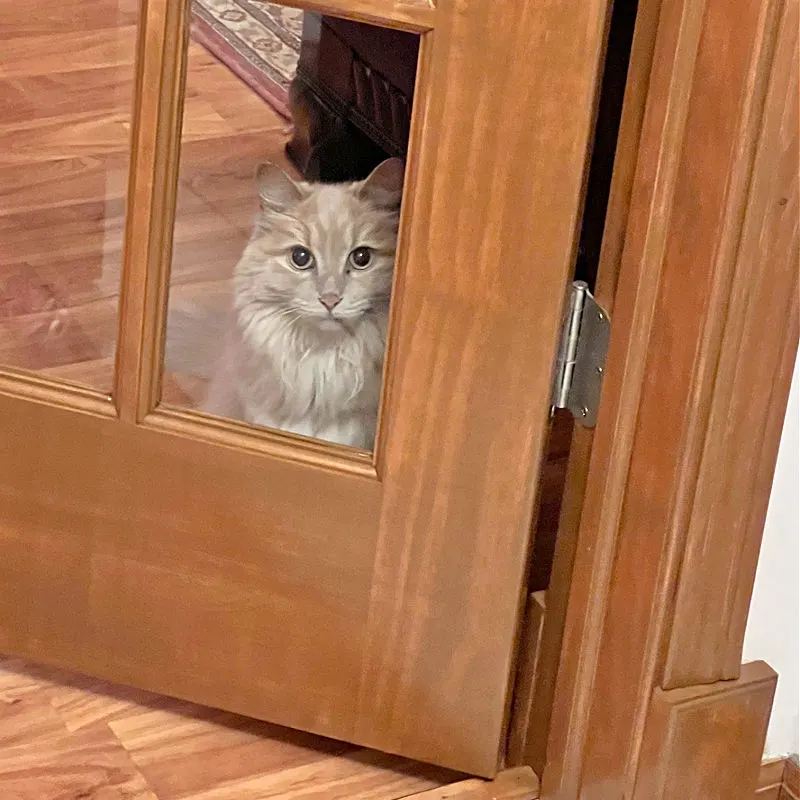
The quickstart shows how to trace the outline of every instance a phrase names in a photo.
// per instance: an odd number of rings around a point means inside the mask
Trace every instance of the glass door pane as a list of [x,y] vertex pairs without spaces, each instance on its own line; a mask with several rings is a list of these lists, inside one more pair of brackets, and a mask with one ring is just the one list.
[[38,0],[22,3],[0,0],[0,263],[0,364],[110,391],[112,386],[125,209],[138,3],[134,0],[70,0],[60,3]]
[[372,448],[376,429],[409,125],[419,43],[418,35],[259,2],[194,0],[170,289],[163,402],[255,425],[364,449]]

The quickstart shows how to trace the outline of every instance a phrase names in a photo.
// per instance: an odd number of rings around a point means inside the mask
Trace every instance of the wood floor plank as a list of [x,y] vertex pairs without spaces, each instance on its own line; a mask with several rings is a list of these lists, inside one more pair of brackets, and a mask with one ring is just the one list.
[[70,733],[100,726],[109,726],[116,720],[123,719],[133,714],[139,714],[153,706],[170,710],[175,713],[189,706],[184,702],[162,697],[131,687],[111,686],[106,682],[91,678],[81,678],[80,680],[53,686],[47,694],[49,702]]
[[114,67],[127,67],[132,74],[133,70],[136,36],[136,25],[127,25],[96,30],[59,31],[55,30],[42,35],[3,39],[3,50],[0,59],[0,79],[17,78]]
[[25,369],[39,369],[44,362],[51,367],[113,355],[117,330],[117,297],[105,298],[66,308],[29,314],[0,321],[0,362]]
[[13,698],[0,694],[0,752],[13,746],[38,746],[49,741],[61,739],[68,733],[62,719],[49,703],[35,695],[23,698]]
[[[44,692],[56,685],[58,680],[57,673],[49,668],[27,662],[22,659],[4,656],[0,655],[0,693],[7,701],[26,697]],[[62,673],[61,678],[66,678]]]
[[96,798],[106,800],[158,800],[134,765],[126,751],[109,730],[99,728],[91,731],[65,735],[56,739],[50,739],[33,747],[26,743],[0,749],[0,797],[40,798],[44,800],[55,798]]
[[350,746],[217,711],[205,710],[185,716],[162,710],[151,710],[111,722],[110,727],[161,800],[186,797],[209,788],[245,783],[257,777],[315,762],[353,750]]
[[0,39],[5,41],[13,39],[27,39],[49,35],[55,32],[71,33],[101,30],[117,26],[133,26],[138,22],[139,4],[136,0],[117,0],[117,2],[104,4],[99,14],[97,0],[70,0],[64,3],[54,3],[49,0],[26,0],[25,3],[4,3],[0,30]]
[[133,93],[134,70],[129,63],[123,67],[117,66],[0,79],[0,116],[3,131],[13,130],[14,126],[38,120],[55,118],[75,110],[76,99],[80,98],[81,110],[85,112],[103,112],[124,111],[129,107]]
[[[293,800],[394,800],[410,797],[441,783],[441,771],[418,764],[412,766],[401,759],[373,751],[362,750],[348,756],[332,757],[310,763],[208,788],[181,796],[180,800]],[[178,800],[167,795],[158,800]]]
[[[232,132],[244,134],[257,130],[283,131],[287,123],[281,118],[255,93],[242,88],[240,80],[229,70],[200,46],[194,43],[190,47],[187,81],[187,108],[191,105],[192,100],[197,97],[201,97],[205,103],[227,122]],[[231,96],[236,98],[236,102],[231,102]]]
[[32,162],[23,162],[0,166],[0,217],[15,214],[27,214],[84,203],[95,203],[110,200],[121,200],[125,197],[128,168],[128,152],[119,151],[107,154],[75,156]]
[[[282,132],[271,131],[234,135],[185,143],[183,147],[180,170],[181,186],[193,192],[227,219],[236,227],[249,234],[257,207],[255,176],[258,165],[266,161],[276,162],[286,167],[283,151],[285,138]],[[179,217],[182,212],[179,205]]]
[[[0,277],[1,306],[14,309],[16,314],[28,314],[29,307],[21,302],[19,282],[23,264],[28,266],[27,280],[48,282],[57,294],[60,307],[71,307],[119,293],[120,271],[124,225],[121,207],[99,202],[42,209],[25,213],[0,216],[0,258],[4,264]],[[249,226],[235,225],[199,198],[187,192],[182,194],[181,208],[188,212],[178,215],[174,234],[174,262],[172,272],[172,284],[201,281],[230,276],[249,234]],[[96,221],[102,217],[102,228]],[[20,253],[25,261],[18,261]]]
[[31,163],[83,156],[96,156],[127,151],[130,138],[130,119],[127,111],[103,112],[91,112],[77,111],[54,118],[37,119],[12,126],[0,126],[0,165],[10,165]]
[[520,767],[503,771],[494,781],[472,779],[432,789],[407,800],[536,800],[539,796],[539,780],[529,767]]
[[[26,263],[39,267],[84,258],[88,262],[120,265],[124,231],[124,200],[115,201],[110,199],[0,216],[0,263],[16,263],[22,257]],[[181,257],[182,247],[196,257],[194,245],[212,246],[214,242],[235,242],[237,246],[231,254],[232,261],[219,266],[229,276],[247,240],[249,231],[232,222],[198,196],[187,191],[182,192],[174,232],[175,262],[172,272],[173,276],[200,274],[207,280],[208,272],[191,261],[189,255]]]
[[21,253],[29,264],[40,265],[121,249],[124,232],[124,201],[98,201],[38,210],[19,215],[7,215],[0,218],[0,258],[4,263],[17,260]]

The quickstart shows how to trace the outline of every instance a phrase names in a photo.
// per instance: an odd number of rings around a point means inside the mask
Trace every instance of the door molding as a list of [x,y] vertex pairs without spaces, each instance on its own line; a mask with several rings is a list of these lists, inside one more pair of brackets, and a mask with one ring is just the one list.
[[[635,168],[626,174],[631,155],[623,159],[613,189],[606,256],[623,240],[613,306],[613,331],[599,421],[593,437],[585,494],[572,553],[559,552],[554,570],[561,582],[550,589],[557,596],[568,584],[541,794],[549,800],[608,800],[641,794],[643,747],[653,748],[656,696],[724,679],[740,680],[742,643],[775,461],[797,347],[798,327],[797,272],[797,0],[751,0],[733,5],[726,0],[642,0],[638,44],[646,48],[648,28],[653,33],[651,54],[641,52],[629,95],[646,95],[639,129],[629,102],[619,152],[636,132]],[[607,283],[616,284],[615,260],[605,263]],[[753,797],[754,785],[739,787],[742,797]],[[696,776],[702,763],[681,765]]]

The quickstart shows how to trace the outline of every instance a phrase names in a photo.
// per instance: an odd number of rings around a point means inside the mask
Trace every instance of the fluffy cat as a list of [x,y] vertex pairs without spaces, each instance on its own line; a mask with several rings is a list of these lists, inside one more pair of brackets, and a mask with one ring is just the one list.
[[336,184],[296,182],[273,164],[261,165],[257,177],[261,208],[252,235],[234,272],[233,307],[225,349],[201,409],[216,415],[241,419],[250,423],[367,449],[373,445],[378,408],[403,176],[403,162],[392,158],[379,165],[365,181]]

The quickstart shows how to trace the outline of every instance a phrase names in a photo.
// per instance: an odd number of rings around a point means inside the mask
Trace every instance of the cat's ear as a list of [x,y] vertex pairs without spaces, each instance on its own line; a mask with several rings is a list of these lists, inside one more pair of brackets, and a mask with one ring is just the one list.
[[378,165],[362,183],[360,189],[360,194],[384,205],[400,205],[404,176],[404,162],[398,158],[390,158]]
[[268,162],[261,164],[258,168],[256,178],[260,202],[263,209],[281,211],[294,205],[302,199],[303,193],[300,187],[281,169],[272,163]]

